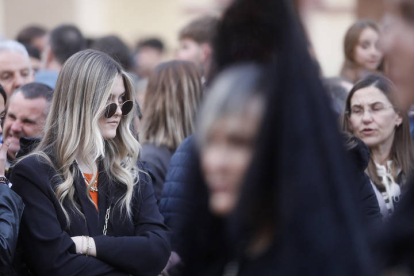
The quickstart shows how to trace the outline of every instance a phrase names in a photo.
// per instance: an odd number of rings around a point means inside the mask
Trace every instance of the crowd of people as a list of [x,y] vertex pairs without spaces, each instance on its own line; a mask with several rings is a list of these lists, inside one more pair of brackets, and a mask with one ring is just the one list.
[[414,53],[413,0],[398,0],[388,3],[387,25],[365,19],[356,20],[344,36],[344,64],[337,77],[324,78],[294,2],[286,0],[234,0],[220,17],[202,16],[185,25],[177,35],[180,46],[172,60],[166,60],[164,43],[156,37],[140,40],[133,51],[116,35],[87,40],[75,25],[60,25],[50,31],[33,25],[21,31],[15,40],[0,40],[0,230],[0,275],[199,275],[203,276],[292,275],[413,275],[414,201],[414,118],[410,110],[414,103]]

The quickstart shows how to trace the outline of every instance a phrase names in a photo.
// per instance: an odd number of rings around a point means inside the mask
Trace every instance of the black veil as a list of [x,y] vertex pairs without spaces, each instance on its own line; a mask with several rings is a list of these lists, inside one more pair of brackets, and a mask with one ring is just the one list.
[[356,209],[355,200],[350,193],[350,187],[355,180],[338,131],[336,118],[330,108],[330,102],[321,85],[318,67],[309,54],[305,37],[295,16],[289,0],[238,0],[227,11],[219,27],[215,48],[215,68],[218,72],[238,62],[253,61],[266,64],[266,81],[265,90],[266,108],[256,147],[255,157],[245,182],[241,198],[236,213],[230,218],[228,234],[234,249],[233,255],[243,254],[246,244],[242,242],[248,240],[264,226],[270,223],[274,230],[274,238],[270,251],[274,257],[273,264],[271,257],[265,271],[285,275],[372,275],[373,267],[371,256]]

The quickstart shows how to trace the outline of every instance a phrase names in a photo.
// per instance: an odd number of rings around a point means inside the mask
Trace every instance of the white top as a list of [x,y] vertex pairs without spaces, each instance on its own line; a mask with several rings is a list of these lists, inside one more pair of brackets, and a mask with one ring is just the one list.
[[391,173],[392,169],[392,161],[387,161],[386,165],[380,165],[375,163],[378,175],[381,180],[381,182],[385,188],[385,191],[381,192],[378,189],[375,184],[371,180],[371,183],[376,194],[380,209],[384,219],[394,212],[394,204],[400,200],[401,193],[401,189],[399,184],[395,181]]

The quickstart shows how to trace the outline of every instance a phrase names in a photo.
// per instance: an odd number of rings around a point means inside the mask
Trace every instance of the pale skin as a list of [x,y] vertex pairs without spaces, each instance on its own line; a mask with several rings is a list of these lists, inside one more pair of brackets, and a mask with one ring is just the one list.
[[[395,134],[395,128],[402,124],[402,117],[394,109],[391,103],[381,90],[373,86],[369,87],[363,88],[355,92],[351,99],[351,114],[349,122],[350,126],[354,135],[363,140],[366,145],[371,149],[371,156],[375,162],[382,165],[386,164],[390,154]],[[361,114],[356,115],[352,114],[352,110],[357,110],[361,107]]]
[[[98,123],[102,135],[104,139],[111,139],[115,138],[117,128],[122,117],[122,111],[119,105],[116,112],[112,117],[106,118],[103,114]],[[90,248],[89,252],[89,256],[97,257],[96,247],[94,239],[92,237],[82,236],[75,236],[71,237],[76,246],[76,252],[79,253],[85,254],[87,250],[87,239],[89,239]],[[115,81],[115,83],[109,99],[108,100],[107,104],[114,103],[120,104],[124,101],[125,93],[125,89],[122,77],[118,77]],[[92,173],[91,169],[85,162],[81,154],[77,154],[77,161],[83,173]]]

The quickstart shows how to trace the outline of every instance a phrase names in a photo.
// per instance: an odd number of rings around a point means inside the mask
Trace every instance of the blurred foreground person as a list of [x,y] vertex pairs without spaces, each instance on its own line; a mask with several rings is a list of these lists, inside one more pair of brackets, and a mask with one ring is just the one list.
[[12,171],[11,179],[14,191],[21,196],[26,205],[22,220],[20,237],[25,261],[28,267],[34,275],[157,275],[164,268],[170,254],[168,235],[168,231],[158,210],[150,179],[137,161],[139,144],[134,138],[130,130],[133,113],[133,96],[132,83],[120,65],[109,56],[99,51],[85,50],[74,55],[65,63],[60,73],[51,108],[46,124],[44,137],[35,151],[17,162]]
[[[207,190],[201,177],[198,154],[191,138],[185,140],[172,158],[161,201],[160,208],[173,232],[172,247],[182,259],[184,267],[183,275],[271,275],[373,275],[373,265],[364,230],[357,210],[355,178],[342,145],[343,141],[337,130],[337,124],[331,111],[328,97],[324,94],[315,65],[309,55],[306,40],[293,13],[290,1],[254,0],[239,0],[229,7],[220,21],[214,49],[214,65],[218,73],[240,62],[273,63],[263,73],[267,82],[258,82],[263,94],[264,105],[261,124],[254,140],[254,149],[249,167],[242,180],[240,193],[234,197],[235,207],[229,216],[221,219],[212,215]],[[234,146],[241,150],[244,159],[249,153],[244,151],[252,140],[236,137],[223,145],[223,150]],[[230,81],[234,86],[228,86],[223,90],[238,93],[237,83],[244,83],[245,74]],[[245,173],[241,170],[235,174],[238,178]],[[235,181],[223,177],[217,181]],[[229,192],[218,188],[217,193]],[[226,80],[219,75],[216,81]],[[212,96],[215,84],[215,80],[210,92]]]
[[34,74],[31,65],[28,53],[25,47],[21,43],[11,40],[7,40],[5,41],[0,41],[0,83],[3,87],[5,91],[8,99],[10,98],[13,91],[25,84],[30,83],[34,81]]
[[[0,275],[14,275],[12,264],[17,243],[18,233],[19,235],[20,220],[23,212],[24,206],[22,199],[8,187],[12,185],[5,176],[6,155],[10,141],[8,140],[1,145],[0,146]],[[5,109],[6,101],[6,94],[2,86],[0,84],[0,122],[3,122],[6,111]],[[0,131],[1,129],[1,123],[0,125]]]
[[381,32],[379,27],[375,22],[368,20],[357,20],[348,30],[345,36],[344,43],[344,47],[345,61],[341,72],[341,76],[354,83],[369,73],[378,72],[382,63],[383,54],[379,46]]
[[384,77],[375,75],[371,75],[359,81],[352,89],[347,98],[343,125],[344,129],[362,140],[369,147],[371,156],[367,172],[372,182],[383,217],[386,218],[394,212],[395,206],[399,201],[406,187],[407,178],[414,165],[414,150],[410,132],[410,128],[407,114],[398,108],[395,87],[389,80]]
[[338,115],[338,117],[342,116],[345,106],[345,102],[348,94],[351,90],[354,85],[345,78],[337,77],[333,77],[331,78],[327,78],[323,79],[323,84],[325,88],[332,100],[332,108],[334,112]]
[[[303,199],[298,202],[305,189],[302,185],[310,184],[313,178],[302,182],[296,182],[298,178],[279,168],[270,167],[269,160],[262,160],[264,152],[259,155],[257,151],[262,147],[260,135],[272,135],[259,131],[267,121],[265,117],[266,112],[265,91],[269,88],[263,80],[263,72],[252,66],[244,66],[230,69],[221,74],[213,84],[200,114],[199,128],[197,133],[200,149],[201,166],[209,192],[209,209],[215,215],[225,218],[223,222],[223,232],[212,238],[220,240],[222,244],[210,242],[217,245],[220,253],[206,275],[228,275],[272,275],[278,272],[282,275],[300,275],[293,265],[294,259],[290,260],[292,266],[278,262],[288,257],[283,254],[292,254],[296,250],[309,250],[309,256],[316,254],[314,259],[327,258],[329,253],[320,252],[317,244],[324,241],[324,237],[312,232],[321,227],[339,228],[341,223],[337,225],[329,215],[317,209],[329,207],[318,207]],[[348,177],[347,187],[338,193],[342,201],[355,206],[348,206],[351,214],[354,208],[364,203],[363,199],[357,202],[351,200],[352,195],[357,197],[361,187],[352,177]],[[342,255],[351,270],[362,275],[363,267],[346,252],[336,248],[336,254]],[[263,173],[262,166],[266,167],[266,172],[274,170],[277,178],[281,177],[279,184],[269,184],[258,174]],[[299,216],[292,217],[298,207],[304,216],[309,215],[313,212],[319,212],[320,225],[308,222]],[[362,242],[352,250],[364,245],[364,238],[358,237],[364,233],[361,227],[358,235],[352,238],[352,231],[341,229],[349,240]],[[367,214],[355,214],[346,220],[354,220],[352,228],[358,229],[358,218],[371,219]],[[321,199],[324,195],[320,194],[321,184],[312,184],[311,196]],[[339,245],[341,237],[333,235],[329,237],[333,243]],[[333,193],[337,188],[329,180],[324,181]],[[283,238],[290,239],[290,234],[284,231],[292,231],[297,233],[283,246]],[[378,210],[372,189],[368,181],[367,186],[372,195],[374,206]],[[305,234],[297,232],[299,224],[310,233]],[[298,243],[303,238],[316,247]],[[281,158],[278,167],[284,167],[283,163],[290,160]],[[326,270],[336,269],[343,264],[338,263]],[[298,191],[284,186],[289,185],[297,185]],[[317,163],[312,163],[312,170],[317,168]],[[276,146],[267,146],[269,152]],[[305,275],[313,275],[310,269]],[[298,261],[297,266],[306,265]],[[332,133],[337,129],[333,124]],[[290,198],[284,203],[284,197]],[[302,157],[307,158],[304,151]],[[344,212],[338,210],[332,212]]]
[[140,140],[143,146],[141,159],[146,162],[155,179],[154,186],[156,198],[160,199],[166,174],[170,163],[171,158],[175,151],[185,138],[193,133],[195,128],[195,115],[202,96],[202,91],[201,76],[197,68],[193,63],[186,61],[172,61],[158,65],[149,80],[145,98],[143,118],[140,127]]

